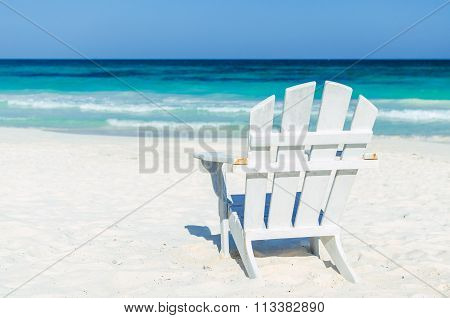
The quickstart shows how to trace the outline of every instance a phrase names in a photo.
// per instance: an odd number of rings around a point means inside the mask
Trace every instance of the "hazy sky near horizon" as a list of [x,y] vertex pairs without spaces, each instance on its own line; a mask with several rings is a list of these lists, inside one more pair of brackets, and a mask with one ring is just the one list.
[[[6,7],[1,2],[6,3],[74,48],[90,58],[296,58],[361,58],[435,9],[447,0],[409,1],[384,0],[376,1],[335,1],[249,0],[245,1],[229,0],[225,1],[213,0],[159,0],[155,1],[133,0],[128,1],[110,0],[86,0],[70,1],[44,0],[37,1],[15,0],[0,0],[0,58],[81,58],[78,55]],[[450,58],[450,4],[413,28],[369,58]]]

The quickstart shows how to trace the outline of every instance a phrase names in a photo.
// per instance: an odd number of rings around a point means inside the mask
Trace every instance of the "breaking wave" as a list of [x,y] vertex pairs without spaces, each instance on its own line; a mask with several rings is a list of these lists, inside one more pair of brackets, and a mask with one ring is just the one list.
[[[201,114],[201,122],[215,124],[219,122],[233,124],[233,116],[245,117],[251,108],[259,100],[249,99],[243,99],[235,96],[225,95],[204,96],[148,94],[144,97],[132,92],[98,92],[96,93],[41,93],[19,94],[0,94],[0,107],[15,110],[21,110],[20,116],[25,118],[28,110],[35,112],[48,110],[100,114],[97,116],[103,116],[108,125],[114,127],[137,127],[147,122],[154,126],[168,124],[162,120],[152,116],[159,112],[181,112],[190,115],[189,123],[195,125],[196,114]],[[430,122],[450,122],[450,100],[398,99],[375,99],[371,101],[379,108],[379,120],[394,122],[425,123]],[[276,106],[276,113],[280,113],[282,109],[282,100],[278,99]],[[315,101],[313,107],[313,115],[317,114],[320,101]],[[357,101],[352,100],[351,109]],[[109,114],[115,115],[113,120]],[[131,121],[127,117],[134,116]],[[133,120],[139,118],[143,120]]]

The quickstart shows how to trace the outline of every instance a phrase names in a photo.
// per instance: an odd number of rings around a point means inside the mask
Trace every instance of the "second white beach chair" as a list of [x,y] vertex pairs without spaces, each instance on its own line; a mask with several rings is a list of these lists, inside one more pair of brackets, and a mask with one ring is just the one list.
[[[275,97],[271,96],[254,107],[250,113],[250,126],[248,140],[248,158],[234,158],[230,155],[217,153],[196,153],[195,157],[201,159],[203,164],[211,174],[215,191],[219,199],[219,212],[221,228],[221,254],[228,255],[228,232],[230,231],[235,242],[249,278],[255,278],[260,275],[253,252],[252,241],[261,240],[296,238],[310,238],[311,252],[319,257],[319,239],[342,276],[352,282],[356,282],[356,277],[345,257],[340,238],[341,229],[340,221],[356,175],[359,169],[377,166],[376,155],[365,154],[366,147],[372,136],[372,130],[377,114],[377,108],[361,95],[359,97],[349,130],[343,130],[352,93],[352,88],[333,82],[325,82],[316,130],[312,132],[308,130],[316,83],[311,82],[286,89],[280,132],[272,132]],[[229,196],[226,189],[224,164],[241,165],[245,172],[245,195],[237,196]]]

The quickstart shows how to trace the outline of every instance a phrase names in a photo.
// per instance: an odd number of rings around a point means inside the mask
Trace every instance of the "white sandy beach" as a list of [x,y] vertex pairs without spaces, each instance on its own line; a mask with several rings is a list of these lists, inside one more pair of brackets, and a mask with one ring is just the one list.
[[[12,293],[10,297],[228,297],[244,296],[287,297],[405,297],[442,296],[435,290],[450,295],[450,143],[395,137],[376,137],[370,149],[383,154],[379,169],[360,172],[355,184],[341,225],[351,233],[344,232],[342,240],[349,260],[362,282],[355,284],[348,283],[327,263],[309,254],[304,241],[292,240],[285,242],[259,242],[254,246],[262,278],[249,281],[236,258],[221,259],[218,250],[217,204],[208,174],[197,171],[192,174],[176,172],[172,167],[167,173],[162,167],[152,174],[139,174],[138,138],[126,137],[75,135],[27,129],[1,128],[0,153],[1,188],[0,193],[0,295],[7,294],[70,252],[74,252]],[[172,166],[174,157],[181,156],[181,162],[186,162],[190,153],[164,153],[161,148],[158,154]],[[195,148],[194,142],[184,142],[186,147]],[[401,268],[396,263],[415,274],[420,280]],[[131,214],[112,227],[107,227],[129,214]],[[74,251],[79,246],[93,237],[95,238]],[[151,199],[148,204],[130,213]],[[182,178],[174,187],[167,188]]]

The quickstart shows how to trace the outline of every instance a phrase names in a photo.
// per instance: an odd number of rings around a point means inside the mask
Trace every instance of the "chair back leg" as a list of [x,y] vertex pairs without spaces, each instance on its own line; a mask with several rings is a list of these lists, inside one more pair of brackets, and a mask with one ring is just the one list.
[[320,258],[319,240],[319,238],[315,237],[309,239],[310,245],[310,250],[311,254],[312,254]]
[[339,236],[329,236],[325,237],[321,237],[320,239],[331,258],[333,262],[336,266],[342,276],[349,281],[353,283],[356,283],[358,279],[348,263],[345,256]]

